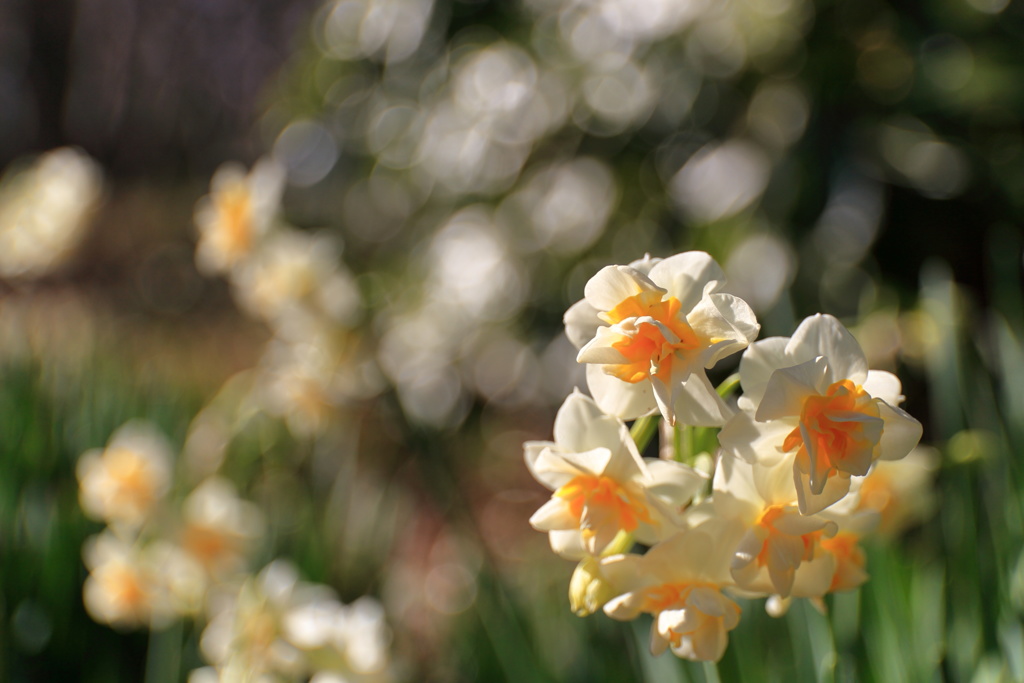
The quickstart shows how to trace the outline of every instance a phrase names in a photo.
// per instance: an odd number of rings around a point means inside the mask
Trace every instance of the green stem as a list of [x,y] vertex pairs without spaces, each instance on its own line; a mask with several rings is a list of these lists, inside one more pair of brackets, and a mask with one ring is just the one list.
[[681,462],[686,462],[686,456],[683,451],[684,447],[684,440],[681,426],[678,424],[674,426],[673,433],[673,454],[676,461]]
[[690,425],[681,425],[677,424],[674,429],[674,455],[676,460],[691,466],[698,452],[697,428]]
[[642,454],[645,450],[654,436],[657,432],[660,415],[653,415],[645,417],[638,418],[632,426],[630,433],[637,447],[638,451]]
[[704,664],[704,671],[706,683],[719,683],[721,681],[716,663],[707,661]]
[[171,683],[179,680],[182,649],[182,643],[184,628],[183,619],[179,618],[173,622],[160,628],[151,628],[149,636],[145,670],[145,683]]
[[740,376],[738,373],[734,373],[725,379],[717,388],[717,392],[722,399],[728,398],[740,386]]

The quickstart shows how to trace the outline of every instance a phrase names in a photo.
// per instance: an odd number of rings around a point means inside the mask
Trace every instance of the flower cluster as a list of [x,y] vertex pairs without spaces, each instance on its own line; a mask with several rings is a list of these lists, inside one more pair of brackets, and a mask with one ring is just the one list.
[[233,485],[220,476],[207,477],[177,502],[171,499],[175,454],[165,436],[150,422],[132,421],[117,429],[105,448],[91,450],[82,455],[78,462],[79,496],[82,509],[89,517],[107,523],[107,528],[88,542],[83,553],[90,574],[84,586],[85,604],[94,619],[123,629],[165,623],[177,617],[197,615],[208,589],[244,571],[251,550],[262,536],[264,520],[254,505],[240,498]]
[[[534,477],[554,494],[529,520],[535,529],[548,532],[554,552],[580,562],[569,588],[573,610],[585,616],[601,608],[614,619],[631,620],[643,612],[653,615],[651,646],[655,655],[667,649],[682,658],[712,662],[721,658],[742,611],[732,596],[769,597],[769,611],[779,614],[793,598],[810,598],[820,605],[825,594],[855,588],[868,579],[860,540],[874,529],[899,473],[888,469],[878,486],[885,503],[862,501],[861,491],[871,491],[875,472],[909,454],[922,436],[921,424],[897,406],[903,401],[900,381],[890,372],[869,370],[863,351],[848,330],[834,317],[819,314],[803,320],[792,336],[755,340],[760,328],[749,305],[729,293],[723,272],[707,253],[687,252],[661,260],[648,257],[627,266],[607,266],[586,283],[585,297],[565,314],[566,331],[584,365],[591,398],[577,391],[567,397],[555,420],[553,442],[526,442],[525,461]],[[676,446],[671,460],[640,457],[659,417],[672,427],[676,443],[718,431],[711,467],[696,468]],[[726,401],[738,381],[729,379],[716,390],[706,373],[722,359],[741,351],[738,401]],[[635,542],[650,548],[643,556],[630,552]],[[635,420],[632,434],[622,420]]]
[[340,442],[330,428],[343,404],[376,390],[373,370],[367,370],[352,328],[362,306],[354,280],[339,262],[339,245],[328,235],[307,233],[283,224],[278,215],[285,174],[273,161],[263,160],[249,173],[229,164],[214,174],[210,194],[199,201],[194,217],[199,234],[195,260],[201,272],[227,275],[239,306],[273,331],[260,367],[234,375],[192,422],[180,459],[157,427],[137,420],[117,429],[106,447],[84,453],[78,463],[80,506],[88,516],[108,525],[82,547],[88,574],[83,590],[85,606],[93,619],[119,629],[162,628],[179,619],[193,619],[204,626],[199,647],[208,665],[190,673],[192,683],[250,680],[373,683],[391,680],[390,637],[381,607],[371,596],[343,605],[328,586],[302,582],[292,564],[278,559],[257,572],[252,559],[265,540],[268,524],[258,506],[243,498],[222,471],[231,442],[258,414],[282,420],[296,438]]
[[286,177],[284,169],[269,157],[258,162],[248,174],[234,162],[222,166],[212,177],[210,193],[197,203],[194,219],[198,232],[196,263],[200,270],[210,275],[224,275],[229,279],[235,299],[243,311],[267,325],[274,334],[256,374],[252,393],[256,404],[268,414],[284,419],[293,432],[300,436],[316,434],[326,429],[330,418],[345,403],[375,394],[379,387],[378,373],[353,328],[362,311],[362,301],[353,276],[340,262],[341,246],[333,234],[305,232],[285,224],[278,214]]
[[126,424],[113,434],[106,448],[85,452],[78,462],[80,504],[87,515],[109,526],[86,542],[82,552],[89,574],[83,588],[85,607],[94,620],[120,629],[163,628],[176,619],[190,618],[206,624],[199,646],[209,665],[191,673],[191,682],[251,680],[294,680],[382,682],[390,680],[388,650],[390,638],[381,607],[373,598],[363,597],[350,605],[342,605],[327,586],[303,583],[290,563],[278,559],[254,576],[249,569],[254,550],[262,540],[266,523],[256,505],[240,497],[232,484],[218,475],[206,478],[177,502],[172,498],[174,457],[167,439],[152,424],[137,421]]

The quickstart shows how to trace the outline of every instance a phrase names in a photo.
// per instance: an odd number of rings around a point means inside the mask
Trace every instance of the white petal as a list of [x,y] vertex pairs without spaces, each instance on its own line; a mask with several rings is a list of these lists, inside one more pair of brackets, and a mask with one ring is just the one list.
[[772,337],[752,343],[740,359],[739,370],[744,397],[756,404],[760,402],[771,375],[775,370],[797,364],[785,354],[786,345],[790,342],[788,337]]
[[607,374],[600,365],[587,365],[587,380],[590,391],[597,405],[605,412],[625,420],[629,420],[648,415],[658,411],[651,382],[645,381],[632,384]]
[[886,460],[898,460],[908,454],[919,442],[923,432],[922,424],[900,408],[881,402],[878,406],[884,425],[880,441],[880,458]]
[[672,397],[673,391],[673,387],[678,383],[671,381],[667,383],[656,376],[652,376],[649,383],[653,390],[658,410],[669,425],[676,425],[675,405]]
[[[621,595],[651,585],[654,581],[653,577],[644,568],[643,556],[633,554],[623,554],[601,558],[601,574],[610,585],[614,591]],[[642,594],[638,593],[630,599],[625,601],[620,601],[619,609],[637,609],[637,615],[642,604]]]
[[723,452],[714,476],[713,485],[713,498],[716,512],[724,517],[737,519],[747,522],[753,522],[764,506],[764,501],[754,483],[753,464],[736,457],[728,452]]
[[844,379],[850,379],[859,384],[863,384],[867,376],[868,367],[866,358],[859,344],[850,332],[833,316],[825,314],[817,314],[807,318],[798,326],[787,347],[787,353],[796,359],[803,361],[819,356],[826,356],[829,366],[828,384]]
[[688,602],[688,606],[692,606],[704,614],[709,616],[721,618],[726,616],[729,601],[717,590],[702,586],[694,588],[690,595]]
[[816,495],[811,488],[809,475],[794,468],[794,480],[797,490],[798,507],[802,515],[810,515],[818,513],[839,501],[850,491],[850,477],[841,472],[834,473],[828,477],[821,492]]
[[592,399],[578,391],[574,391],[565,399],[556,416],[554,424],[554,439],[563,449],[579,452],[586,451],[601,447],[617,451],[621,442],[621,430],[625,428],[621,420],[604,413]]
[[614,345],[624,340],[625,336],[619,329],[608,327],[599,327],[596,336],[581,348],[576,359],[578,363],[609,365],[620,365],[630,362]]
[[835,556],[831,553],[821,553],[818,557],[808,562],[803,562],[797,570],[795,575],[791,592],[791,596],[808,598],[822,596],[829,591],[836,568]]
[[696,628],[699,616],[694,609],[665,609],[658,613],[655,619],[657,631],[668,639],[673,631],[677,631],[681,633],[686,633]]
[[625,621],[634,619],[641,613],[641,609],[643,605],[643,595],[639,592],[630,592],[614,598],[604,605],[604,610],[607,615],[615,619]]
[[618,513],[608,505],[585,505],[579,524],[581,531],[592,532],[583,534],[584,546],[588,553],[595,556],[599,555],[614,539],[620,530],[618,523]]
[[585,300],[598,311],[610,311],[623,301],[644,291],[664,291],[641,272],[627,266],[611,265],[603,268],[589,280],[585,286]]
[[765,501],[765,505],[787,505],[796,501],[797,493],[793,484],[793,455],[788,455],[787,457],[781,458],[771,465],[758,462],[754,463],[751,471],[754,483],[760,497]]
[[706,285],[713,282],[719,283],[712,291],[716,291],[726,279],[725,272],[706,252],[690,251],[669,257],[656,264],[650,271],[650,277],[653,282],[666,289],[669,295],[679,299],[682,305],[680,310],[687,313],[698,303],[704,294]]
[[799,538],[789,538],[784,536],[775,538],[767,545],[768,557],[766,566],[774,592],[783,597],[789,596],[795,575],[795,569],[800,565],[800,554],[803,548],[803,541]]
[[649,276],[650,269],[655,265],[663,260],[662,258],[651,257],[650,254],[646,254],[643,258],[631,262],[627,265]]
[[708,359],[709,367],[722,358],[743,349],[756,338],[760,328],[752,309],[742,299],[728,294],[706,294],[686,317],[687,322],[698,335],[715,343],[726,339],[732,343],[716,346],[716,352],[712,358]]
[[553,445],[540,451],[530,470],[537,481],[552,490],[556,490],[578,476],[592,474],[589,470],[582,469],[574,463],[566,460],[565,455],[570,452]]
[[602,321],[598,318],[598,311],[584,299],[579,301],[568,309],[564,315],[563,319],[565,326],[566,335],[576,348],[581,348],[596,335],[597,329],[603,325]]
[[528,469],[535,478],[543,483],[542,477],[536,473],[536,465],[543,450],[556,445],[551,442],[538,441],[524,442],[524,459]]
[[688,504],[692,499],[703,487],[708,479],[707,475],[681,463],[651,458],[645,460],[650,477],[645,487],[649,496],[656,496],[678,508]]
[[596,476],[600,476],[604,474],[612,457],[612,452],[606,448],[600,447],[589,451],[579,452],[566,451],[560,454],[564,461],[570,465],[586,474]]
[[765,421],[801,415],[804,402],[809,396],[822,394],[828,386],[825,382],[826,360],[820,357],[794,366],[775,370],[769,380],[755,416],[756,421]]
[[766,466],[771,466],[787,455],[780,450],[789,433],[796,427],[796,421],[783,419],[766,422],[756,422],[753,412],[746,410],[738,412],[726,422],[718,436],[721,447],[751,463],[759,462]]
[[[733,411],[728,407],[718,394],[703,371],[694,372],[683,382],[676,382],[673,388],[672,405],[675,420],[688,425],[707,427],[721,426],[733,415]],[[672,378],[675,380],[675,371]]]
[[702,580],[719,585],[728,583],[730,579],[730,566],[735,550],[747,529],[740,520],[711,517],[695,527],[693,531],[703,534],[712,541],[707,553],[702,559],[699,576]]
[[551,498],[529,518],[529,522],[532,527],[539,531],[570,530],[579,530],[579,522],[570,512],[569,507],[562,498]]
[[657,622],[653,622],[651,628],[650,645],[650,649],[653,656],[657,656],[663,653],[668,649],[670,642],[658,632],[657,626]]
[[584,558],[587,554],[583,543],[582,536],[578,530],[555,530],[549,532],[549,540],[552,550],[559,556],[567,559],[578,560]]
[[901,382],[898,377],[891,373],[886,371],[870,370],[862,387],[871,397],[881,399],[891,405],[896,406],[903,402],[902,387]]
[[693,649],[701,661],[719,662],[722,657],[728,644],[728,636],[724,624],[720,621],[716,620],[693,635]]
[[783,514],[774,521],[772,526],[783,534],[795,537],[801,536],[827,528],[834,533],[836,525],[826,518],[800,514],[794,509],[787,514]]

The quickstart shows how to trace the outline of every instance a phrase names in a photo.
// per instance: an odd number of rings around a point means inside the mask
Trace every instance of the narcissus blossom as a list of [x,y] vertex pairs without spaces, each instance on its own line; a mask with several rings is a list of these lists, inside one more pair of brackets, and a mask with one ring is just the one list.
[[556,416],[553,442],[529,442],[524,445],[526,463],[535,478],[554,492],[552,498],[532,516],[530,522],[536,529],[550,532],[551,547],[562,556],[578,559],[586,554],[597,555],[621,532],[629,533],[643,543],[653,543],[671,534],[682,510],[703,485],[706,476],[677,462],[641,458],[627,428],[618,418],[604,414],[593,400],[575,391],[566,400]]
[[728,572],[729,558],[728,548],[735,543],[737,526],[718,519],[711,519],[693,528],[680,532],[652,548],[644,556],[630,555],[611,556],[602,561],[603,568],[614,584],[628,586],[628,591],[608,602],[604,608],[605,613],[618,620],[632,620],[642,612],[654,615],[651,633],[651,651],[656,655],[668,649],[681,658],[702,661],[719,661],[728,643],[728,632],[738,625],[741,611],[738,605],[721,592],[721,587],[733,584]]
[[340,263],[340,246],[331,234],[323,233],[313,234],[289,229],[280,229],[265,240],[261,248],[242,263],[232,277],[238,302],[249,312],[267,321],[280,333],[287,333],[292,326],[309,327],[308,319],[321,319],[344,324],[352,323],[361,306],[358,288],[352,275]]
[[120,628],[130,628],[148,625],[165,620],[170,616],[170,607],[167,601],[160,566],[139,547],[124,541],[108,530],[88,539],[83,548],[84,563],[91,572],[83,587],[83,598],[86,609],[94,620]]
[[724,357],[742,350],[755,338],[760,328],[750,307],[740,299],[723,291],[726,276],[718,264],[705,252],[685,252],[663,260],[649,258],[624,266],[606,266],[585,285],[585,298],[570,308],[565,315],[567,335],[580,350],[576,360],[587,365],[587,383],[598,405],[606,412],[629,420],[660,411],[668,421],[704,426],[720,426],[732,414],[707,378],[706,371]]
[[87,516],[112,524],[137,527],[145,521],[155,506],[167,493],[170,483],[172,456],[171,447],[161,432],[149,423],[137,421],[125,424],[113,434],[106,448],[91,450],[82,455],[77,464],[80,503]]
[[229,163],[220,167],[211,180],[211,192],[197,203],[194,218],[199,234],[196,255],[197,266],[203,273],[216,274],[228,272],[250,254],[263,236],[267,233],[278,208],[284,181],[284,170],[272,160],[264,159],[256,164],[248,175],[238,164]]
[[183,517],[179,540],[180,547],[212,577],[222,579],[241,569],[245,565],[246,554],[263,532],[263,516],[254,504],[239,498],[233,485],[225,479],[212,476],[200,484],[185,500],[182,507]]
[[887,537],[895,536],[909,526],[921,521],[933,512],[937,503],[933,487],[933,481],[940,457],[936,449],[924,446],[917,446],[905,458],[898,460],[879,460],[860,484],[858,500],[859,509],[876,511],[880,516],[879,528],[875,532]]
[[820,542],[835,535],[838,527],[835,522],[820,516],[800,514],[796,502],[796,492],[790,470],[785,465],[769,467],[759,463],[749,463],[727,452],[722,454],[716,471],[710,506],[717,517],[738,522],[744,533],[734,548],[730,564],[731,575],[739,587],[751,593],[804,597],[820,596],[828,591],[835,569],[834,557],[820,551]]
[[724,448],[749,460],[773,464],[781,458],[791,458],[801,514],[810,514],[824,509],[844,497],[850,489],[850,478],[865,476],[875,461],[901,459],[917,444],[923,431],[919,422],[896,406],[903,400],[899,378],[889,372],[868,370],[865,355],[851,334],[834,317],[820,314],[804,320],[791,338],[770,338],[753,344],[741,360],[740,373],[743,394],[739,403],[741,410],[725,427],[719,437]]
[[103,195],[103,174],[98,164],[82,151],[66,147],[53,150],[41,156],[25,169],[8,171],[0,181],[0,278],[34,278],[48,274],[66,262],[83,238],[91,218]]
[[212,667],[194,673],[189,681],[282,680],[339,680],[351,683],[383,683],[391,679],[389,650],[390,636],[381,604],[366,595],[349,605],[343,605],[328,586],[301,581],[295,567],[287,561],[275,560],[254,577],[249,577],[240,585],[219,587],[224,592],[213,595],[212,618],[201,636],[200,648]]

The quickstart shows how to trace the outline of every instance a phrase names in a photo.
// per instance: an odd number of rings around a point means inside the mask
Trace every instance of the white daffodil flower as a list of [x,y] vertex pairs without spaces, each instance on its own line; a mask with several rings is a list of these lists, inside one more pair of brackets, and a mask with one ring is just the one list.
[[218,477],[210,477],[197,486],[184,501],[182,507],[182,523],[179,540],[180,547],[212,577],[219,580],[225,579],[244,567],[247,554],[262,535],[264,528],[263,516],[256,505],[239,497],[234,486],[228,480]]
[[642,458],[624,423],[616,417],[605,414],[592,399],[576,391],[567,398],[557,415],[554,426],[554,442],[527,442],[524,446],[525,462],[535,478],[554,493],[551,499],[531,517],[530,522],[535,529],[549,532],[552,548],[560,555],[573,559],[599,555],[620,532],[631,533],[640,542],[652,544],[672,533],[680,519],[680,513],[707,480],[705,475],[677,462]]
[[82,454],[76,467],[79,484],[79,499],[84,512],[90,517],[117,526],[139,527],[148,519],[157,503],[164,497],[169,489],[173,456],[171,447],[166,438],[156,427],[146,422],[134,421],[125,424],[114,433],[105,449],[94,449]]
[[308,327],[303,318],[324,319],[347,325],[353,322],[361,307],[358,288],[352,275],[340,262],[340,246],[334,237],[326,233],[313,234],[289,229],[280,229],[265,240],[260,249],[256,251],[237,268],[232,277],[237,299],[245,310],[271,324],[280,334],[294,327]]
[[660,411],[668,421],[703,426],[721,426],[733,413],[716,393],[705,372],[722,358],[744,349],[755,338],[760,328],[750,307],[738,297],[722,292],[726,277],[718,264],[705,252],[686,252],[661,260],[647,258],[626,266],[607,266],[597,273],[585,286],[585,298],[566,311],[565,320],[567,336],[580,349],[577,360],[587,365],[588,386],[601,410],[628,420]]
[[172,610],[167,600],[162,573],[162,569],[145,550],[120,538],[111,531],[107,530],[88,539],[83,546],[83,560],[90,573],[83,586],[83,599],[87,611],[95,621],[123,629],[163,624],[170,618]]
[[381,604],[367,595],[348,605],[342,604],[328,586],[301,581],[295,567],[286,560],[275,560],[254,577],[249,577],[240,584],[221,584],[211,603],[211,618],[201,637],[200,648],[213,667],[198,674],[212,681],[261,680],[339,680],[351,683],[383,683],[392,679],[389,651],[390,635]]
[[877,533],[890,539],[912,524],[921,521],[934,512],[937,503],[933,482],[940,459],[939,453],[933,448],[925,446],[917,446],[906,457],[899,460],[879,460],[862,480],[858,492],[858,509],[875,511],[881,516]]
[[770,466],[744,461],[725,451],[721,457],[715,476],[710,504],[715,516],[739,523],[744,533],[734,546],[730,566],[731,574],[738,587],[752,594],[806,597],[820,596],[828,591],[835,569],[834,558],[819,549],[820,542],[835,535],[838,527],[836,522],[821,516],[799,514],[797,496],[790,470],[785,463]]
[[722,587],[731,585],[728,548],[736,543],[738,525],[713,517],[693,528],[680,532],[652,548],[644,555],[619,555],[602,560],[603,571],[609,575],[614,585],[630,587],[628,591],[606,603],[603,610],[614,619],[631,620],[644,612],[654,616],[651,632],[651,652],[657,655],[668,649],[681,658],[698,661],[719,661],[728,643],[728,632],[738,625],[741,611],[738,605],[720,591]]
[[801,514],[812,514],[831,506],[849,492],[851,477],[864,477],[875,461],[902,459],[918,442],[923,431],[920,423],[897,406],[903,399],[900,380],[890,372],[868,370],[864,353],[852,335],[832,316],[818,314],[804,320],[791,338],[771,338],[754,343],[744,355],[739,368],[743,393],[739,403],[741,410],[726,424],[719,436],[723,448],[750,461],[760,460],[767,465],[791,458]]
[[197,266],[201,272],[212,275],[229,272],[251,254],[256,245],[269,230],[274,216],[278,209],[285,178],[284,170],[275,162],[265,159],[257,163],[247,175],[239,164],[228,163],[221,166],[211,180],[211,192],[197,203],[194,215],[194,221],[199,233],[196,255]]

